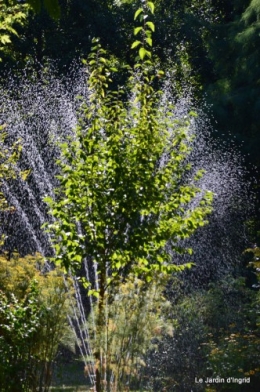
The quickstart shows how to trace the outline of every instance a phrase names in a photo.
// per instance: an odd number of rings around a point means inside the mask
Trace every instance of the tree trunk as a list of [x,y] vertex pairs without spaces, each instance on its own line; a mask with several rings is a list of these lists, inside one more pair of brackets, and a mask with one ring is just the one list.
[[[99,292],[97,326],[98,337],[101,336],[104,329],[105,323],[105,315],[104,311],[105,299],[105,291],[106,275],[106,271],[102,271],[100,275],[99,286],[100,290]],[[102,353],[101,342],[97,342],[98,344],[97,351],[96,349],[95,356],[96,361],[95,368],[95,392],[102,392],[103,390],[103,384],[102,379],[104,375],[102,371]]]

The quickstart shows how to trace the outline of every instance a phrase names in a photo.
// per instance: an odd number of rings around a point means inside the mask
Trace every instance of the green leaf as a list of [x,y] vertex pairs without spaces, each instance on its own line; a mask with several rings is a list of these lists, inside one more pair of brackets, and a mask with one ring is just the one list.
[[23,181],[25,181],[29,175],[30,174],[30,170],[24,170],[26,171],[22,171],[20,174],[21,177]]
[[150,9],[152,14],[154,14],[154,11],[155,7],[153,2],[149,1],[148,0],[147,5]]
[[139,56],[142,61],[147,53],[146,49],[142,47],[139,49]]
[[141,13],[143,12],[143,8],[140,8],[135,12],[134,16],[134,20],[136,20]]
[[[152,54],[152,52],[147,50],[146,51],[146,56],[150,58],[151,58]],[[151,63],[150,61],[149,64],[151,65]],[[148,64],[148,62],[146,59],[147,62]]]
[[134,35],[137,35],[142,29],[142,27],[136,27],[134,30]]
[[0,42],[3,44],[11,43],[11,40],[9,35],[5,34],[1,35],[0,36]]
[[150,38],[146,38],[146,43],[147,41],[148,45],[152,47],[152,39]]
[[115,267],[118,269],[120,269],[122,266],[121,262],[119,261],[118,260],[115,264]]
[[136,41],[132,44],[131,49],[134,49],[135,48],[141,44],[141,41]]
[[155,30],[155,26],[153,22],[149,21],[148,20],[145,24],[149,27],[152,32],[156,31]]
[[89,291],[88,289],[88,296],[93,296],[97,298],[99,298],[99,292],[98,291],[94,289],[90,289]]
[[165,75],[164,71],[160,70],[158,72],[157,70],[157,75],[163,75],[161,76]]

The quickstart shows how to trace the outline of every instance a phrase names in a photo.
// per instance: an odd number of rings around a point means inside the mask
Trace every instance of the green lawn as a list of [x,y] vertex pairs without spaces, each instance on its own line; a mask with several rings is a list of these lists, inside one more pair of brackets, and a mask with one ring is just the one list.
[[89,380],[84,377],[84,363],[80,361],[73,361],[69,363],[65,363],[61,361],[55,365],[53,379],[51,390],[56,392],[61,391],[73,392],[82,391],[88,392],[91,387]]
[[[74,362],[67,363],[61,362],[56,365],[54,372],[53,382],[51,388],[51,392],[89,392],[93,391],[89,382],[84,376],[84,363],[80,361],[72,361]],[[136,390],[134,391],[132,390],[131,392],[141,392]]]
[[87,385],[75,386],[64,386],[66,385],[62,386],[51,387],[51,391],[60,392],[64,391],[67,392],[77,392],[82,391],[86,392],[90,391],[89,387],[85,386]]

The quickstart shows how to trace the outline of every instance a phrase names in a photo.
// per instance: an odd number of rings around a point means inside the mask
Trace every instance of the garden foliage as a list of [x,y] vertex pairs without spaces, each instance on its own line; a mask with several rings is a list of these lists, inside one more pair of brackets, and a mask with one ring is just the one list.
[[[126,100],[123,89],[114,90],[110,88],[112,76],[118,70],[111,66],[108,56],[97,39],[93,39],[93,47],[87,63],[89,98],[82,105],[82,117],[75,131],[75,136],[61,145],[62,157],[58,163],[61,167],[60,186],[56,191],[56,198],[46,198],[55,221],[49,226],[55,250],[54,262],[67,270],[76,271],[84,263],[95,271],[95,279],[84,279],[85,287],[88,287],[89,295],[97,297],[96,336],[102,336],[107,327],[106,302],[110,286],[116,287],[131,275],[150,283],[158,274],[163,276],[182,270],[189,265],[175,265],[174,260],[174,252],[192,252],[180,246],[180,241],[192,235],[198,228],[206,223],[206,216],[211,210],[211,193],[201,191],[196,185],[196,180],[204,174],[200,172],[188,182],[184,179],[189,169],[187,161],[190,151],[190,142],[193,136],[190,131],[190,124],[193,114],[181,118],[174,114],[174,103],[162,99],[162,93],[153,88],[155,78],[163,73],[155,69],[152,58],[152,34],[155,29],[153,22],[147,16],[154,13],[154,4],[148,0],[135,13],[135,20],[139,20],[139,25],[134,30],[137,40],[131,45],[137,52],[135,66],[130,70],[129,85],[130,92]],[[103,340],[96,342],[95,361],[96,390],[101,392],[106,376],[102,363],[107,363],[110,353],[105,352]],[[114,299],[112,295],[108,300],[109,304]]]
[[43,260],[40,255],[21,257],[15,255],[10,259],[3,253],[0,257],[0,392],[6,392],[37,391],[35,390],[48,391],[51,382],[53,362],[56,356],[59,345],[63,343],[67,346],[75,346],[75,342],[67,321],[67,317],[71,312],[71,298],[73,293],[70,282],[65,286],[64,278],[58,269],[47,273],[42,272]]

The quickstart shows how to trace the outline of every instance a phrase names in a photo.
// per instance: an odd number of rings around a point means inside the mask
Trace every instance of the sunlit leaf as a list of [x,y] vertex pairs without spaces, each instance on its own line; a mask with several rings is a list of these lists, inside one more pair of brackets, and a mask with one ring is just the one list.
[[142,47],[139,49],[139,56],[142,61],[147,53],[146,49]]
[[141,43],[141,41],[136,41],[131,45],[131,49],[133,49],[140,45]]
[[149,1],[148,0],[147,5],[150,9],[152,14],[154,14],[154,11],[155,7],[153,2]]
[[140,8],[135,12],[134,16],[134,20],[136,20],[138,17],[143,11],[143,10],[144,9]]

